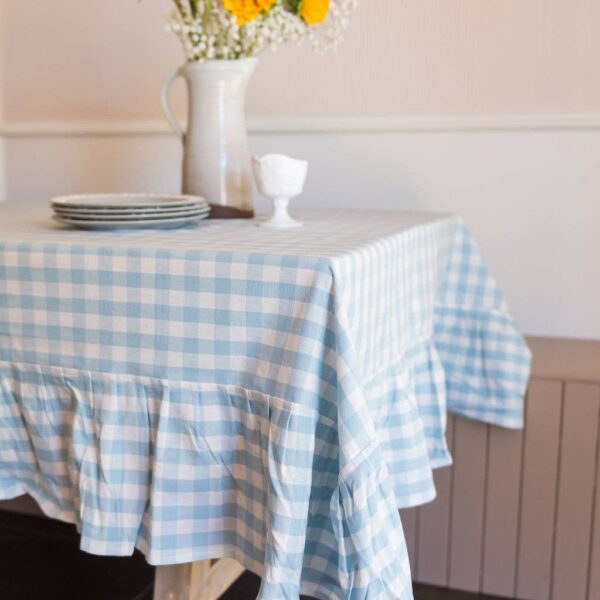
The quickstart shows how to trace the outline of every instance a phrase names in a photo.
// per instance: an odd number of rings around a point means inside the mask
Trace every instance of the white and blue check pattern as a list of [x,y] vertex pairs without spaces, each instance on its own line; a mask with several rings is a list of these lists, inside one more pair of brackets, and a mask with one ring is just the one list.
[[430,214],[326,212],[303,215],[307,227],[295,232],[266,232],[245,221],[215,222],[175,232],[85,233],[50,227],[44,216],[4,208],[0,212],[0,498],[30,493],[50,516],[78,524],[83,549],[96,554],[127,555],[137,546],[154,565],[230,556],[263,577],[260,600],[297,599],[300,592],[325,600],[412,599],[408,559],[397,508],[424,503],[435,496],[431,469],[452,462],[444,440],[446,411],[509,427],[521,426],[530,355],[468,231],[457,217]]

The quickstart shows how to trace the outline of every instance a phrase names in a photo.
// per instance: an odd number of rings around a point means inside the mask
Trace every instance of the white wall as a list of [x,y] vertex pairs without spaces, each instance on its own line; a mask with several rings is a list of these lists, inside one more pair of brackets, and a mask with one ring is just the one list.
[[[4,202],[6,197],[5,173],[6,171],[4,159],[4,139],[0,135],[0,202]],[[4,121],[4,108],[5,88],[4,84],[5,70],[0,67],[0,123]],[[6,5],[0,1],[0,38],[1,40],[5,29],[5,13]],[[2,60],[4,56],[4,53],[0,51],[0,65],[2,65]]]
[[[541,119],[435,120],[372,120],[254,123],[251,146],[255,152],[279,151],[311,159],[311,170],[305,195],[294,204],[298,207],[337,207],[419,209],[461,213],[476,235],[525,333],[600,339],[600,118],[584,120],[549,118]],[[52,194],[107,190],[178,190],[180,151],[177,140],[160,125],[115,125],[56,127],[56,131],[14,129],[6,141],[8,199],[12,201],[46,201]]]
[[[287,47],[264,55],[249,96],[249,109],[252,116],[373,116],[572,112],[600,112],[600,80],[596,63],[600,54],[600,2],[596,0],[362,0],[340,51],[320,57],[304,48]],[[164,15],[171,4],[170,0],[0,0],[7,18],[0,42],[5,77],[6,117],[11,120],[40,119],[159,119],[158,89],[163,75],[184,60],[177,39],[164,31]]]

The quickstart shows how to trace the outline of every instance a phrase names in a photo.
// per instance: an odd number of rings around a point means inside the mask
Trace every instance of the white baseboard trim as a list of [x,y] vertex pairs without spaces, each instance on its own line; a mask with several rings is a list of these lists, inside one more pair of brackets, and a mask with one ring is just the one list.
[[[600,114],[517,114],[511,115],[392,117],[366,117],[250,118],[248,124],[249,130],[254,133],[282,134],[299,133],[375,133],[396,132],[484,131],[547,130],[567,130],[600,129]],[[68,120],[58,121],[17,121],[0,123],[0,137],[123,136],[170,135],[171,131],[164,120],[96,120],[88,121]]]

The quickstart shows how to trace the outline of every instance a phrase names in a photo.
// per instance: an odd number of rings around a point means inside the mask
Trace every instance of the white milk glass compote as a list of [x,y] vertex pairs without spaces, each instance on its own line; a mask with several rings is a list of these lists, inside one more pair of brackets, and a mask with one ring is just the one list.
[[290,216],[288,212],[288,205],[290,200],[302,193],[306,179],[308,168],[308,161],[298,160],[281,154],[269,154],[261,157],[253,157],[253,168],[257,187],[261,194],[271,199],[274,205],[274,211],[272,216],[269,220],[258,223],[259,226],[274,229],[285,229],[299,227],[304,225]]

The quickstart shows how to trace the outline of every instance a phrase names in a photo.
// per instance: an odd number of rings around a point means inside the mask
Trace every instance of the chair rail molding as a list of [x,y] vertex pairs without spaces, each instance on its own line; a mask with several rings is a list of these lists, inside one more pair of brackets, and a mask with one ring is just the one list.
[[[254,133],[294,133],[389,132],[469,131],[600,129],[600,114],[514,114],[435,116],[336,117],[256,117],[248,119],[248,129]],[[122,120],[100,119],[89,120],[0,121],[0,136],[9,137],[43,136],[148,135],[173,134],[165,120]]]
[[1,136],[0,139],[0,204],[6,201],[7,194],[6,181],[5,172],[6,174],[5,157],[5,143]]

